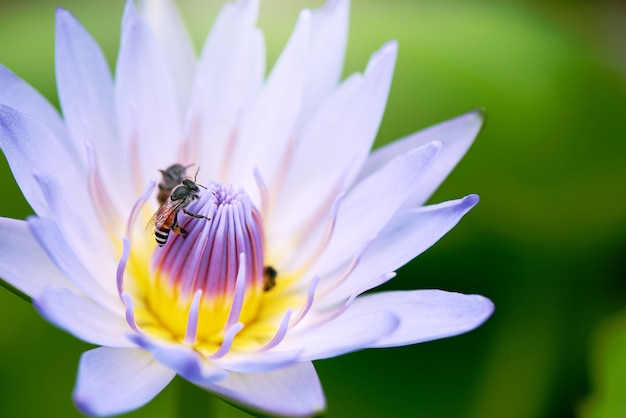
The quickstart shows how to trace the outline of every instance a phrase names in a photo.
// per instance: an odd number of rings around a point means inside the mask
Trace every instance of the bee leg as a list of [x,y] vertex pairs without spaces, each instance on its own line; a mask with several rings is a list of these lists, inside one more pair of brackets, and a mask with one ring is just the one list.
[[183,238],[187,238],[186,237],[188,233],[184,228],[179,225],[177,219],[177,215],[174,219],[174,221],[171,228],[171,231],[177,234],[181,234]]
[[183,238],[187,238],[185,237],[189,234],[188,233],[184,228],[179,225],[178,225],[171,227],[171,231],[175,233],[176,234],[181,234]]
[[185,209],[183,209],[183,212],[187,215],[191,217],[193,217],[199,219],[204,219],[209,220],[211,219],[207,217],[202,215],[196,214],[190,212]]

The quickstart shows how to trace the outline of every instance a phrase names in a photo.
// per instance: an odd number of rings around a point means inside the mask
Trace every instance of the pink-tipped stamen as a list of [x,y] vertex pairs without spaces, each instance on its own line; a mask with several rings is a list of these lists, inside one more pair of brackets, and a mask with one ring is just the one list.
[[364,253],[375,240],[376,236],[366,242],[356,254],[350,261],[346,269],[343,274],[339,276],[336,280],[329,284],[323,289],[320,292],[320,296],[326,296],[335,289],[348,278],[355,269],[360,261]]
[[116,270],[116,281],[118,294],[121,296],[123,292],[123,286],[125,270],[127,265],[130,253],[130,240],[126,235],[122,241],[122,254]]
[[307,292],[307,298],[305,303],[293,320],[289,325],[290,328],[298,324],[306,315],[310,309],[314,301],[315,292],[318,284],[320,281],[320,276],[314,276],[309,285]]
[[186,118],[184,130],[187,133],[181,142],[179,149],[179,157],[178,161],[193,161],[195,156],[199,155],[200,151],[200,132],[201,128],[200,117],[196,112],[192,113],[188,113]]
[[337,184],[331,188],[326,201],[321,203],[316,211],[309,219],[299,230],[298,235],[294,239],[294,246],[299,247],[313,232],[326,214],[330,205],[330,209],[331,217],[336,218],[340,203],[347,191],[347,186],[344,179],[350,178],[350,173],[354,171],[355,162],[359,160],[355,158],[345,171],[344,175],[340,176]]
[[125,271],[130,254],[130,236],[140,209],[145,204],[155,188],[156,183],[152,180],[144,192],[134,204],[129,217],[126,230],[127,235],[122,238],[122,254],[116,270],[116,281],[118,293],[120,296],[123,291],[123,284]]
[[137,332],[140,332],[136,324],[134,310],[134,304],[132,298],[130,294],[126,292],[121,292],[120,296],[125,306],[125,317],[127,322],[131,328]]
[[195,292],[194,297],[190,306],[188,317],[187,326],[184,340],[186,344],[190,345],[194,345],[196,343],[198,323],[199,319],[199,312],[201,299],[203,291],[200,289]]
[[338,317],[345,312],[359,295],[368,290],[381,284],[386,282],[395,276],[397,274],[394,272],[390,272],[379,276],[375,279],[365,285],[361,287],[356,291],[351,294],[344,302],[337,307],[328,311],[326,315],[319,317],[315,324],[311,324],[311,326],[315,326],[322,323],[326,322]]
[[269,350],[277,346],[283,340],[286,335],[289,328],[290,319],[293,311],[290,307],[289,309],[287,309],[285,314],[276,333],[272,339],[264,346],[257,351],[261,352]]
[[[222,160],[222,164],[219,170],[220,176],[222,178],[227,178],[230,165],[233,158],[235,148],[238,136],[237,126],[240,126],[239,123],[235,123],[230,135],[228,139],[227,145]],[[240,116],[237,118],[240,119]]]
[[231,328],[239,319],[243,305],[245,293],[246,266],[245,264],[246,260],[245,253],[241,253],[240,256],[239,270],[237,275],[234,294],[232,300],[232,304],[226,324],[226,328]]
[[305,271],[309,269],[321,255],[327,246],[332,236],[336,223],[338,211],[345,194],[341,192],[335,199],[331,207],[325,230],[319,242],[311,254],[305,262],[304,261],[299,269]]
[[254,166],[253,173],[254,177],[258,187],[260,195],[260,211],[263,216],[267,216],[269,208],[269,192],[266,184],[258,168]]
[[87,174],[90,194],[97,212],[103,224],[107,226],[109,230],[117,230],[122,221],[118,215],[118,212],[105,188],[95,157],[93,148],[89,141],[85,141],[85,145],[87,158]]
[[144,191],[136,201],[131,209],[131,213],[128,219],[126,227],[126,232],[127,236],[132,236],[133,227],[135,223],[140,210],[145,204],[148,200],[152,194],[156,186],[156,182],[152,179],[148,184]]
[[213,355],[209,356],[209,358],[214,359],[218,359],[224,356],[229,352],[232,347],[233,342],[235,337],[245,326],[241,323],[237,323],[229,327],[225,335],[222,343],[220,347]]

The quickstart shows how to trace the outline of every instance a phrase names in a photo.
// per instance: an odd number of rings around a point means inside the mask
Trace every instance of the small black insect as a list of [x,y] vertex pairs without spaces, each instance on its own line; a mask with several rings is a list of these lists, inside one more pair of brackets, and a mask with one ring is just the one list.
[[266,266],[264,269],[264,285],[263,289],[265,292],[269,291],[275,287],[276,283],[277,271],[271,266]]

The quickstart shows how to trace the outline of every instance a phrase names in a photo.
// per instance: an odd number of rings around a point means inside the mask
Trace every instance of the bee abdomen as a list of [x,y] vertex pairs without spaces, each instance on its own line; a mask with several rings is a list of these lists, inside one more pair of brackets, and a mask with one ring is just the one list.
[[164,228],[155,228],[155,237],[157,244],[161,247],[165,245],[168,239],[170,231],[170,229]]

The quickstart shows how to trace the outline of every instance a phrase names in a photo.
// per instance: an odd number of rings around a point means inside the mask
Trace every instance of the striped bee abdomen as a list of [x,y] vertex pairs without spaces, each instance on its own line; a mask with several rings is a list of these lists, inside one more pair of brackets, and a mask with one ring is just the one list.
[[165,245],[168,239],[170,232],[171,229],[163,226],[159,227],[156,227],[154,233],[155,233],[155,237],[157,244],[161,247]]

